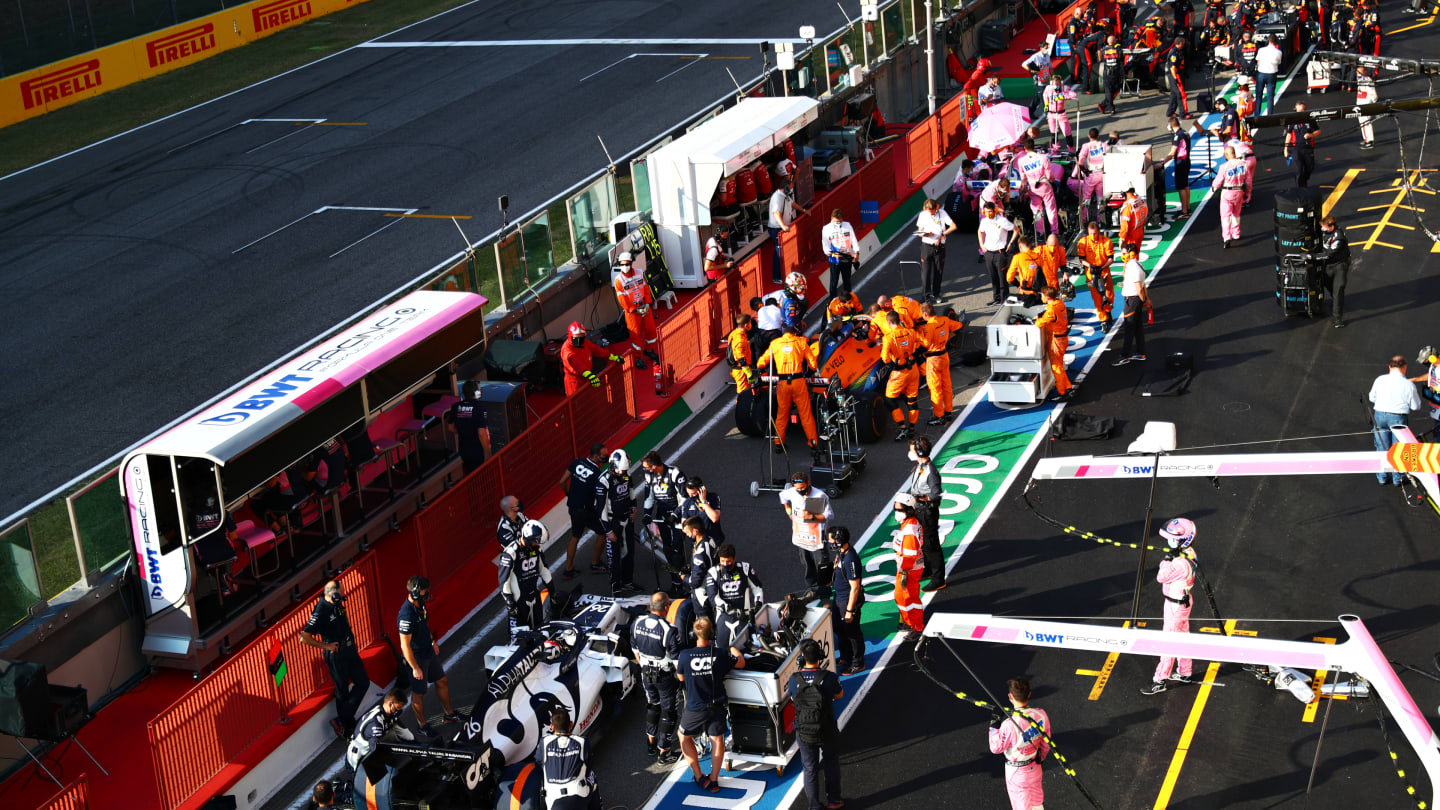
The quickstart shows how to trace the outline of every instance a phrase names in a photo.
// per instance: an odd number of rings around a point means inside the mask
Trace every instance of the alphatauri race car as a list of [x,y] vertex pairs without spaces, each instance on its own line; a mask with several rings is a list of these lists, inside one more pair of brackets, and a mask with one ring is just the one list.
[[646,611],[646,597],[623,599],[585,594],[575,598],[570,619],[551,621],[534,631],[521,631],[511,644],[494,646],[484,656],[489,682],[459,730],[432,746],[414,742],[384,742],[351,766],[364,769],[374,785],[389,775],[385,790],[372,789],[354,797],[355,806],[372,810],[400,810],[404,808],[483,810],[545,810],[533,756],[554,709],[564,707],[574,719],[574,733],[589,736],[637,683],[637,674],[629,656],[628,628],[631,618]]

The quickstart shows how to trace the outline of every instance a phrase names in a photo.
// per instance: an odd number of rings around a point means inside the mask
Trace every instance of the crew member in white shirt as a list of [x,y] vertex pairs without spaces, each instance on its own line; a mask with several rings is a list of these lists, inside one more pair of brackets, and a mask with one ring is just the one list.
[[844,213],[839,207],[832,211],[831,221],[822,229],[821,244],[830,266],[830,276],[829,291],[832,296],[840,297],[848,294],[852,291],[851,276],[859,261],[859,240],[851,224],[844,219]]
[[1269,35],[1265,46],[1259,49],[1256,56],[1256,93],[1263,101],[1263,109],[1259,113],[1268,114],[1273,112],[1274,95],[1278,76],[1284,56],[1274,35]]
[[[1403,356],[1395,355],[1389,360],[1387,373],[1376,378],[1369,393],[1369,399],[1373,405],[1374,441],[1376,451],[1387,452],[1396,441],[1391,427],[1408,426],[1408,414],[1421,409],[1421,403],[1415,385],[1406,375],[1407,361]],[[1381,486],[1390,483],[1399,487],[1405,475],[1399,472],[1381,473],[1376,474]]]
[[782,179],[772,194],[769,202],[767,227],[774,246],[774,257],[772,267],[772,281],[778,285],[783,283],[786,272],[779,234],[788,231],[794,223],[797,208],[802,214],[808,213],[807,209],[797,205],[790,194],[790,183],[788,179]]
[[1016,231],[1013,223],[997,212],[994,202],[985,202],[982,207],[982,214],[977,232],[979,247],[983,261],[989,273],[992,287],[992,298],[989,305],[997,305],[1002,302],[1008,286],[1005,277],[1007,266],[1005,255],[1016,238]]
[[916,222],[917,235],[921,238],[922,244],[921,258],[923,269],[922,289],[923,297],[933,303],[940,302],[940,292],[945,260],[945,237],[956,230],[957,226],[934,198],[926,200]]
[[[1121,355],[1112,365],[1121,366],[1131,362],[1145,360],[1144,333],[1145,322],[1154,307],[1148,291],[1147,274],[1139,260],[1137,246],[1125,242],[1122,248],[1124,263],[1121,292],[1124,300],[1123,320],[1124,334]],[[1132,344],[1135,351],[1132,355]]]

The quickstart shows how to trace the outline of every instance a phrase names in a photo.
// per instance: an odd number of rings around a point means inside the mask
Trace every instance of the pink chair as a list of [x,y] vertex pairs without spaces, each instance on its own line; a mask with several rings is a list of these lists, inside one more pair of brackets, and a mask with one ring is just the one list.
[[[249,566],[256,579],[278,572],[280,565],[278,537],[268,527],[257,525],[254,521],[246,520],[236,524],[236,533],[240,541],[245,545],[249,559]],[[259,565],[261,550],[268,543],[273,551],[274,566],[262,572]]]

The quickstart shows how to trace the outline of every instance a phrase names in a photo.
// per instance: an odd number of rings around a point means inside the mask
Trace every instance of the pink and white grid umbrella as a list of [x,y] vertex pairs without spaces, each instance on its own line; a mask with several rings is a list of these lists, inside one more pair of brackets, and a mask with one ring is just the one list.
[[1023,106],[1006,102],[1001,102],[983,111],[972,123],[967,134],[968,144],[981,152],[994,152],[1012,144],[1021,138],[1031,123],[1029,111]]

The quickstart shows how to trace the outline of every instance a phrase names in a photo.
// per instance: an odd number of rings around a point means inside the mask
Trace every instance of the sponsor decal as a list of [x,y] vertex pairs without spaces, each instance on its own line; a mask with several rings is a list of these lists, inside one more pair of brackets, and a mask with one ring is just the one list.
[[277,401],[298,390],[296,383],[312,382],[312,377],[288,374],[278,380],[274,381],[267,387],[232,406],[232,410],[200,421],[201,425],[218,426],[233,425],[248,420],[253,413],[267,409]]
[[146,51],[149,67],[156,68],[171,62],[191,57],[206,51],[213,50],[216,45],[213,23],[205,23],[201,25],[165,35],[146,42]]
[[252,11],[254,26],[257,34],[295,22],[312,16],[312,8],[310,0],[277,0],[277,2],[268,3],[255,7]]
[[1036,633],[1029,631],[1024,631],[1025,640],[1041,644],[1052,644],[1056,645],[1077,644],[1098,645],[1119,648],[1129,647],[1127,640],[1118,638],[1109,638],[1089,636],[1077,636],[1060,634]]
[[29,109],[60,100],[64,98],[101,87],[103,84],[98,57],[80,62],[29,79],[19,84],[24,108]]

